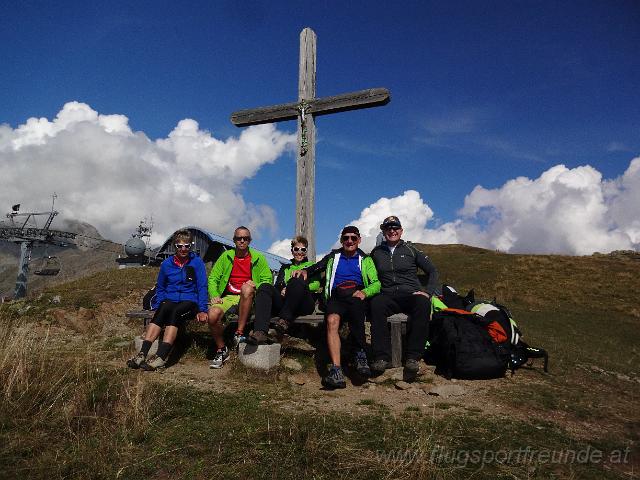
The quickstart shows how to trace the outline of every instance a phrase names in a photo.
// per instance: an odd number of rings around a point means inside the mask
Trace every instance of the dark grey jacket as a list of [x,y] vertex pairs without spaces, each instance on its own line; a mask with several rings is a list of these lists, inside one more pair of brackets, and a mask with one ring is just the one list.
[[[410,294],[417,291],[423,290],[430,294],[439,294],[438,282],[439,282],[437,269],[427,256],[410,243],[400,240],[392,254],[384,243],[374,248],[370,255],[374,262],[382,286],[381,293],[390,295],[405,294]],[[428,277],[427,286],[423,289],[417,275],[417,267],[423,270]]]

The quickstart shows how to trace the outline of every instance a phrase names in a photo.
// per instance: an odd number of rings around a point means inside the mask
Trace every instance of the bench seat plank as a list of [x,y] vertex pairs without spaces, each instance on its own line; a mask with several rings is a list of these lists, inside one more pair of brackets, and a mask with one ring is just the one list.
[[[398,367],[402,365],[403,339],[403,335],[406,330],[407,315],[401,313],[389,316],[387,320],[390,326],[390,330],[392,351],[392,358],[391,362],[393,367]],[[317,325],[321,324],[324,320],[324,314],[314,314],[297,317],[294,323],[298,324]],[[153,319],[154,311],[148,310],[138,310],[136,311],[128,311],[125,315],[129,318],[137,318],[147,320]]]

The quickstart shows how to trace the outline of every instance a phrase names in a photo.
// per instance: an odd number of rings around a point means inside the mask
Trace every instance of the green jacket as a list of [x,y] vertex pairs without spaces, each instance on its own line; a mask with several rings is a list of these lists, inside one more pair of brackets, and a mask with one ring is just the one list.
[[[289,281],[293,271],[305,269],[313,264],[311,261],[304,261],[296,265],[292,264],[283,265],[278,273],[275,283],[276,288],[281,291]],[[307,279],[308,283],[308,287],[311,292],[315,293],[319,291],[321,286],[320,281],[317,275],[316,277]]]
[[[208,290],[210,298],[221,297],[225,291],[229,280],[232,269],[235,256],[235,249],[231,249],[222,253],[215,263],[208,277]],[[249,248],[249,252],[251,256],[251,274],[253,282],[256,284],[256,290],[262,283],[273,283],[273,278],[272,273],[268,264],[264,256],[256,250]]]
[[[325,300],[330,297],[336,269],[337,269],[337,260],[342,252],[342,249],[337,249],[332,251],[317,263],[306,268],[308,276],[313,276],[323,269],[325,272],[325,285],[324,292]],[[363,284],[363,292],[368,299],[380,292],[381,286],[373,260],[359,249],[357,253],[359,255]]]

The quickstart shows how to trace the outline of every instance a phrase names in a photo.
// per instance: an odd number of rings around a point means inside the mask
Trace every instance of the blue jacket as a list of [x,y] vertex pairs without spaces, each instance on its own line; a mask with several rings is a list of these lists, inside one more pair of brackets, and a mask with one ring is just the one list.
[[[163,300],[168,300],[173,302],[188,301],[192,301],[198,305],[199,312],[207,312],[208,304],[207,279],[205,265],[201,258],[190,251],[188,262],[182,268],[176,265],[172,256],[164,260],[160,267],[157,282],[157,289],[155,299],[151,306],[155,311]],[[191,280],[187,280],[187,266],[193,267],[195,274],[195,279]]]

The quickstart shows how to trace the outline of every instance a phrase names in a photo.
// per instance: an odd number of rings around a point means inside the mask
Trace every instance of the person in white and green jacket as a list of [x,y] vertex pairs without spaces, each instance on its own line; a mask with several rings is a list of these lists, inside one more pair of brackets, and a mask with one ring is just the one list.
[[288,331],[289,327],[296,317],[311,314],[315,310],[316,296],[320,289],[319,276],[312,278],[307,282],[301,278],[292,277],[292,272],[308,267],[313,264],[307,257],[308,240],[304,237],[298,236],[291,241],[291,252],[292,256],[291,263],[283,265],[279,271],[274,285],[265,283],[258,288],[255,298],[255,317],[253,333],[247,339],[248,343],[258,344],[269,343],[270,341],[267,335],[270,320],[272,316],[279,316],[275,326],[276,330],[282,335]]

